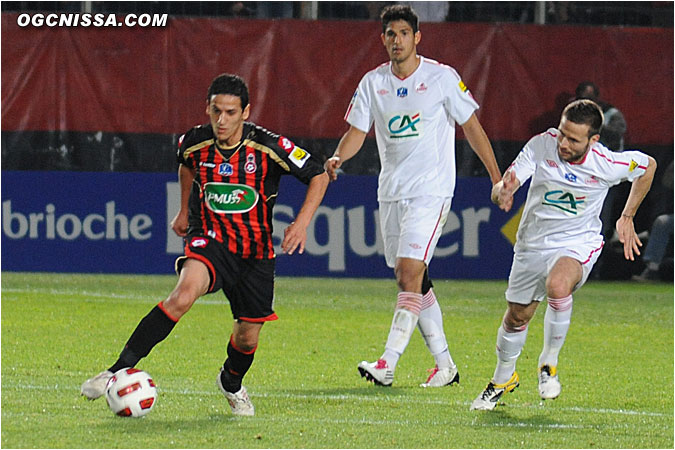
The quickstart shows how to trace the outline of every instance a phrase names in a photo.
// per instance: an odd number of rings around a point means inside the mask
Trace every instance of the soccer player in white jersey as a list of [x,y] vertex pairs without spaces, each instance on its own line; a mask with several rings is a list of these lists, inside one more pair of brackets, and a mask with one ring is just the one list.
[[374,122],[381,167],[378,190],[379,211],[387,265],[394,268],[399,290],[393,319],[383,355],[374,363],[363,361],[358,366],[361,375],[379,385],[390,386],[393,381],[394,370],[417,325],[437,364],[422,387],[439,387],[459,382],[459,374],[450,354],[444,332],[442,314],[432,288],[427,269],[450,208],[455,185],[455,124],[461,125],[470,144],[487,169],[493,184],[502,179],[491,145],[475,114],[478,105],[454,69],[418,55],[415,49],[421,38],[417,15],[409,6],[393,5],[383,9],[381,39],[391,61],[365,74],[358,86],[345,116],[350,127],[339,143],[332,157],[326,161],[325,168],[334,181],[339,167],[359,151],[369,130]]
[[558,358],[569,328],[573,301],[572,294],[584,284],[604,245],[600,212],[609,188],[625,180],[630,181],[632,186],[621,216],[615,224],[627,260],[633,260],[642,244],[635,231],[633,219],[639,206],[650,188],[657,165],[653,158],[638,151],[612,152],[598,142],[604,117],[600,107],[590,100],[578,100],[569,104],[563,111],[559,126],[534,137],[526,144],[500,182],[493,187],[492,201],[506,211],[512,209],[514,192],[531,177],[531,182],[519,227],[511,271],[505,296],[508,306],[497,334],[497,365],[492,379],[484,390],[472,403],[471,410],[493,410],[504,393],[513,391],[520,383],[515,366],[526,340],[528,324],[540,302],[544,300],[548,303],[544,319],[544,343],[538,362],[538,388],[541,399],[554,399],[561,394],[561,384],[557,374]]

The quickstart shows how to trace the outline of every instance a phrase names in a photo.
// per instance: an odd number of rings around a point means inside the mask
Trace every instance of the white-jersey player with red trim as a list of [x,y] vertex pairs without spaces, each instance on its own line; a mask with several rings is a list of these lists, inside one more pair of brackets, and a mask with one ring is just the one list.
[[386,264],[394,269],[399,290],[394,316],[384,352],[376,362],[363,361],[358,366],[359,373],[366,379],[385,386],[392,385],[396,365],[417,325],[436,363],[423,387],[439,387],[459,382],[459,374],[449,352],[443,328],[443,318],[427,270],[450,209],[456,179],[455,156],[455,128],[461,126],[470,145],[486,167],[493,184],[499,181],[500,175],[491,145],[476,115],[478,105],[454,69],[416,54],[416,46],[421,38],[416,14],[408,5],[389,5],[382,12],[382,41],[391,61],[367,73],[360,82],[344,117],[350,127],[341,140],[333,156],[326,161],[325,169],[334,181],[340,166],[360,150],[369,130],[374,126],[381,167],[378,190],[380,221]]
[[647,155],[637,151],[615,152],[611,151],[598,142],[593,145],[580,162],[568,162],[560,159],[557,149],[560,132],[552,127],[546,132],[532,138],[524,147],[510,168],[515,174],[521,185],[531,178],[527,199],[519,226],[515,250],[536,250],[558,248],[593,242],[598,244],[602,243],[600,213],[609,188],[626,180],[631,182],[644,174],[649,162]]
[[452,197],[455,185],[455,124],[463,125],[479,107],[457,72],[451,67],[420,56],[420,62],[416,70],[403,80],[393,73],[391,61],[365,74],[361,80],[345,115],[345,120],[352,126],[366,133],[374,126],[381,167],[378,186],[378,201],[391,201],[427,195],[443,197]]
[[634,229],[633,218],[644,197],[650,189],[656,167],[654,159],[638,151],[614,152],[598,143],[603,120],[602,109],[591,100],[578,100],[569,104],[563,112],[559,126],[532,138],[524,147],[499,183],[493,187],[492,200],[507,212],[512,208],[514,192],[527,180],[531,180],[519,227],[508,285],[505,296],[509,306],[497,334],[497,364],[493,377],[485,389],[472,403],[471,409],[493,410],[504,393],[513,391],[519,384],[516,362],[525,343],[530,320],[540,302],[547,299],[547,307],[544,319],[544,345],[538,361],[539,394],[542,399],[554,399],[562,392],[558,375],[558,357],[569,329],[573,302],[572,294],[584,284],[602,249],[603,241],[600,213],[609,188],[623,181],[631,181],[632,187],[621,217],[616,224],[619,239],[623,243],[625,259],[633,260],[642,245]]

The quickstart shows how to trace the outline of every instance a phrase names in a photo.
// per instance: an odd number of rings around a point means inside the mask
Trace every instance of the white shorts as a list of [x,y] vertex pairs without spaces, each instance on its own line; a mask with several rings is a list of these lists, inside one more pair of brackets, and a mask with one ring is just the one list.
[[579,261],[582,266],[582,278],[572,291],[577,291],[587,280],[590,273],[601,252],[604,243],[601,239],[599,243],[571,246],[563,248],[544,250],[517,251],[514,255],[505,296],[508,302],[526,305],[534,301],[540,302],[547,297],[546,286],[546,280],[550,271],[558,260],[562,257],[569,257]]
[[409,258],[424,261],[427,267],[431,259],[451,207],[451,197],[440,197],[424,196],[396,201],[379,202],[380,225],[384,243],[384,249],[386,264],[393,269],[397,258]]

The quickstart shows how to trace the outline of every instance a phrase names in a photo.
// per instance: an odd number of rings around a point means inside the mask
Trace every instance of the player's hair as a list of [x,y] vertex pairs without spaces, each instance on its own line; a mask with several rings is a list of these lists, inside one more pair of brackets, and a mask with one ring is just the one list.
[[407,22],[411,27],[414,33],[418,32],[419,22],[419,17],[410,6],[406,5],[394,4],[396,5],[390,5],[385,7],[380,15],[382,23],[382,32],[385,33],[388,25],[391,21],[403,20]]
[[562,114],[568,120],[577,124],[588,125],[589,127],[589,138],[600,133],[604,119],[603,113],[599,105],[591,100],[585,99],[580,99],[572,102],[565,107]]
[[236,96],[240,98],[242,110],[245,109],[249,102],[249,95],[248,88],[244,80],[240,77],[236,75],[224,73],[214,78],[208,90],[207,97],[207,102],[210,102],[213,95],[220,95],[220,94]]

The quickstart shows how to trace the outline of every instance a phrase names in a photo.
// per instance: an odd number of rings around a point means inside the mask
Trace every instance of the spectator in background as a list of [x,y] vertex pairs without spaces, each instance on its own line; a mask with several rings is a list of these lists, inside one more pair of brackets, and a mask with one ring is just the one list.
[[[599,142],[611,150],[617,152],[622,152],[624,149],[624,135],[626,131],[626,122],[623,115],[619,109],[606,102],[599,100],[599,89],[593,82],[587,81],[583,81],[576,86],[575,95],[575,99],[585,99],[592,100],[601,107],[603,113],[604,119],[600,133],[600,138]],[[608,241],[614,233],[614,224],[618,216],[619,211],[615,212],[615,206],[617,194],[621,187],[617,186],[609,189],[600,217],[603,224],[602,233]],[[598,266],[602,266],[602,261]],[[597,273],[601,273],[599,269]]]
[[[661,214],[657,216],[651,228],[646,248],[643,258],[646,263],[646,267],[640,275],[633,276],[633,281],[644,281],[661,279],[660,273],[660,268],[667,250],[668,243],[671,242],[673,236],[674,218],[672,208],[672,198],[668,204],[670,209],[670,213]],[[662,185],[665,191],[672,193],[673,187],[673,162],[671,162],[666,170],[662,180]]]
[[577,99],[588,99],[597,103],[602,109],[604,117],[603,126],[600,135],[600,143],[615,152],[620,152],[624,150],[624,135],[627,128],[625,118],[619,109],[612,105],[599,99],[599,89],[593,82],[587,81],[583,81],[577,87],[575,93]]

